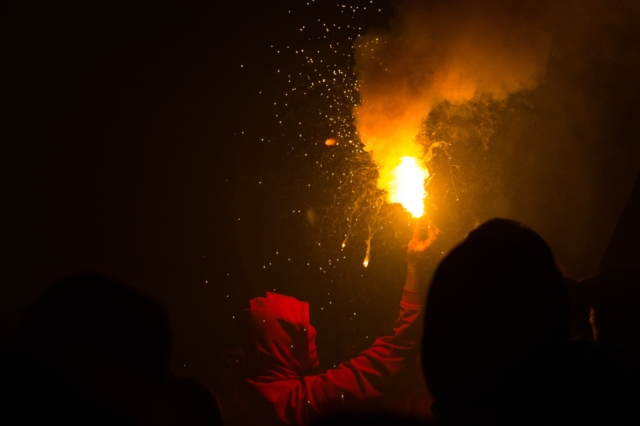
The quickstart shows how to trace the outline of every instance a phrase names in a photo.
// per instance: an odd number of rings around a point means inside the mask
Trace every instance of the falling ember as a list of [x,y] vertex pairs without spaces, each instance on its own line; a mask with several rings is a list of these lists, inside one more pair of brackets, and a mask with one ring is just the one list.
[[389,191],[388,198],[389,202],[394,203],[399,203],[416,218],[421,217],[424,213],[424,200],[426,193],[424,186],[424,182],[429,176],[428,169],[422,165],[418,159],[408,156],[403,156],[398,166],[394,168],[391,174],[391,180],[388,184]]
[[325,143],[326,146],[335,146],[336,144],[336,139],[334,138],[330,138],[326,140]]
[[367,268],[370,260],[371,244],[371,240],[373,236],[373,232],[372,234],[370,229],[370,231],[369,236],[366,242],[367,246],[365,257],[363,264],[364,267]]

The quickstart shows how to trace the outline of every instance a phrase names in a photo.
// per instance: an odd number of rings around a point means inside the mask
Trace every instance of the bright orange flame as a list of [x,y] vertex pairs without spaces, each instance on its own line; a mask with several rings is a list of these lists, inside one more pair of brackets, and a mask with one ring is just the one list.
[[429,177],[429,171],[415,157],[403,156],[399,165],[392,170],[391,179],[388,183],[389,192],[388,197],[389,201],[393,203],[399,203],[416,218],[421,217],[424,213],[424,200],[426,193],[424,186],[424,181]]

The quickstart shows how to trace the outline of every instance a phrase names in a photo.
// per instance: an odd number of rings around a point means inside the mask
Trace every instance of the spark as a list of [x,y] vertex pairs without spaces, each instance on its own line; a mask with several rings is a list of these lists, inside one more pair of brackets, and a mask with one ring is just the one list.
[[366,242],[367,246],[365,258],[363,262],[363,266],[366,268],[368,267],[370,259],[371,245],[371,240],[373,236],[373,233],[370,232],[369,236]]

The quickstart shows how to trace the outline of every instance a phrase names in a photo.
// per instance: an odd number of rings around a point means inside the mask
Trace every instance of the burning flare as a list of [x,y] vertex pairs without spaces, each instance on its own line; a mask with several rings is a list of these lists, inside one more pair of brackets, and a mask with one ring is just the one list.
[[438,142],[429,138],[424,124],[433,108],[444,102],[456,105],[480,99],[504,102],[511,94],[534,89],[545,72],[552,40],[549,28],[556,15],[555,3],[579,3],[547,0],[524,0],[517,2],[502,0],[450,0],[446,1],[398,0],[395,16],[387,29],[372,29],[357,39],[354,45],[359,103],[353,109],[356,129],[364,150],[370,154],[379,171],[378,187],[388,193],[388,202],[399,202],[417,218],[424,213],[424,180],[428,175],[423,159],[425,155],[423,148]]
[[420,164],[419,160],[413,157],[407,156],[403,156],[399,165],[392,170],[391,179],[388,183],[389,192],[388,197],[389,202],[402,204],[415,218],[421,217],[424,213],[424,200],[426,193],[424,186],[424,181],[428,178],[429,174],[428,169]]

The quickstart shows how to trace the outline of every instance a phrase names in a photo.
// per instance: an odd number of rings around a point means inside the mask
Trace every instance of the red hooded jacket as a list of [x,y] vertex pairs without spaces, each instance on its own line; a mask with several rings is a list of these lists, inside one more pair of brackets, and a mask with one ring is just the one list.
[[308,376],[302,375],[305,371],[318,365],[315,343],[316,330],[309,324],[309,304],[287,296],[272,293],[250,300],[250,308],[243,311],[240,319],[247,328],[246,339],[247,359],[252,371],[251,377],[237,393],[247,415],[263,424],[279,423],[305,425],[317,418],[338,410],[348,404],[381,396],[381,390],[391,377],[405,366],[405,357],[418,341],[420,333],[418,319],[425,296],[424,292],[414,292],[405,289],[400,306],[400,317],[394,322],[394,335],[377,339],[372,346],[356,357],[323,374]]

